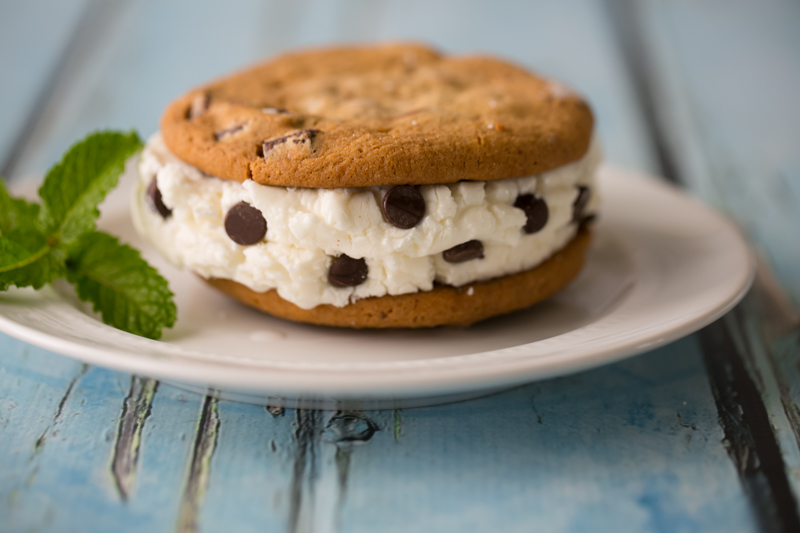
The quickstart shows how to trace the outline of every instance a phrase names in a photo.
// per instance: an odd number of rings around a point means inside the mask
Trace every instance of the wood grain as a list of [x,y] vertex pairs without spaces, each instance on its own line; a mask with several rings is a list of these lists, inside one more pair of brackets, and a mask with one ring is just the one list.
[[[759,291],[716,328],[624,362],[465,403],[404,411],[347,413],[283,410],[212,400],[165,385],[80,364],[0,335],[0,524],[3,530],[228,531],[724,531],[791,530],[786,497],[800,493],[798,330],[796,318],[800,257],[794,243],[799,217],[800,71],[797,2],[713,4],[648,0],[626,19],[636,28],[636,55],[613,21],[619,12],[600,0],[571,0],[559,3],[325,0],[272,3],[238,0],[218,9],[181,1],[128,0],[89,14],[105,21],[86,34],[56,75],[53,62],[78,20],[63,10],[41,15],[42,28],[53,28],[37,50],[0,47],[0,66],[25,81],[0,106],[0,154],[7,154],[14,139],[28,139],[15,156],[14,174],[41,174],[77,138],[96,127],[137,128],[144,136],[154,131],[163,106],[186,88],[286,48],[310,44],[381,39],[422,39],[451,52],[486,51],[498,54],[571,83],[593,102],[609,160],[654,172],[667,161],[694,193],[736,217],[757,245],[776,276],[763,273]],[[783,464],[746,477],[719,421],[722,402],[711,393],[721,382],[706,371],[710,356],[723,349],[737,357],[769,418],[766,431],[762,412],[743,428],[766,432],[766,441],[753,447],[761,458],[779,448]],[[0,21],[24,36],[38,12],[20,3]],[[758,475],[779,476],[782,467],[791,492],[761,488]],[[22,132],[32,104],[42,93],[46,110]]]
[[[752,298],[746,300],[728,320],[733,322],[727,333],[706,347],[707,359],[713,366],[720,350],[728,352],[727,363],[731,369],[744,360],[748,379],[754,383],[772,423],[768,430],[757,432],[768,448],[774,439],[784,460],[783,470],[792,487],[784,487],[780,476],[770,478],[771,502],[760,501],[763,494],[751,494],[751,500],[762,517],[762,527],[790,531],[797,527],[797,495],[800,488],[798,440],[798,397],[796,385],[800,380],[796,362],[800,356],[798,311],[800,248],[794,246],[796,229],[800,226],[800,175],[792,169],[800,168],[800,157],[793,147],[800,138],[800,103],[790,95],[800,90],[800,65],[786,55],[800,45],[796,26],[800,18],[800,5],[777,1],[757,4],[740,1],[722,7],[709,5],[699,8],[689,2],[650,2],[635,15],[646,41],[640,44],[651,86],[659,88],[653,95],[659,128],[657,140],[673,160],[676,174],[696,194],[736,219],[763,255]],[[768,460],[760,474],[767,476]],[[779,521],[768,517],[777,512]]]
[[[0,105],[0,176],[10,177],[14,174],[18,152],[24,149],[36,123],[41,118],[42,112],[64,72],[63,66],[73,47],[80,21],[85,17],[88,0],[66,0],[55,3],[39,0],[24,1],[3,4],[3,15],[0,19],[0,49],[6,51],[0,55],[0,72],[5,73],[2,90],[4,105]],[[36,28],[35,37],[31,35],[31,28]]]
[[132,377],[129,392],[124,402],[122,412],[119,417],[119,423],[111,463],[111,471],[115,485],[122,499],[127,499],[130,493],[136,478],[141,440],[145,422],[151,411],[153,397],[157,389],[158,381],[146,378]]

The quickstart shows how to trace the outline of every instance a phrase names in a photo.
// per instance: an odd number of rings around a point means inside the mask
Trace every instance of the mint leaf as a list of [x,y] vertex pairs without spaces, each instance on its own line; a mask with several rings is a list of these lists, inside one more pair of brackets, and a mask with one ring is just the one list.
[[21,199],[16,199],[10,196],[4,183],[0,180],[0,290],[7,290],[9,286],[25,287],[30,286],[38,289],[57,278],[63,270],[57,256],[53,256],[46,238],[37,228],[40,206]]
[[7,290],[10,286],[23,287],[32,287],[37,290],[46,284],[50,283],[56,279],[63,276],[63,262],[60,261],[52,254],[48,252],[26,266],[10,270],[0,272],[0,291]]
[[125,161],[142,147],[142,142],[134,130],[128,133],[110,132],[100,132],[92,134],[70,148],[59,163],[49,170],[38,193],[43,201],[40,220],[45,233],[61,243],[69,244],[77,240],[83,233],[94,230],[94,220],[99,215],[98,206],[109,190],[116,186],[119,176],[124,169]]
[[29,203],[24,200],[11,197],[3,181],[0,178],[0,235],[6,234],[20,228],[32,228],[36,227],[40,206],[36,204]]
[[126,245],[120,244],[116,238],[101,232],[85,233],[70,251],[70,257],[67,262],[67,279],[76,286],[79,299],[93,303],[94,310],[100,312],[105,323],[128,332],[154,339],[160,338],[162,327],[171,327],[176,319],[176,308],[166,280],[140,256],[138,251]]
[[44,236],[38,230],[29,228],[20,228],[0,236],[0,290],[5,290],[12,285],[19,287],[31,286],[38,289],[61,275],[63,268],[57,254],[53,254]]
[[35,229],[21,228],[7,233],[0,237],[0,272],[11,270],[17,268],[23,267],[33,262],[49,251],[45,237]]

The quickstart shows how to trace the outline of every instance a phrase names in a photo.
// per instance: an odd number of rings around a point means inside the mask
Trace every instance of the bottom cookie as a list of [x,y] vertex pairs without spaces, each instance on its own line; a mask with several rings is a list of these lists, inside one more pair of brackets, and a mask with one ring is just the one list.
[[528,307],[549,297],[569,283],[578,273],[583,265],[585,252],[590,242],[590,231],[583,226],[576,236],[562,249],[540,265],[530,270],[485,281],[469,283],[460,287],[437,285],[430,291],[362,299],[343,307],[324,304],[310,309],[303,309],[281,298],[275,290],[260,293],[234,281],[223,279],[205,279],[211,285],[244,303],[275,316],[291,320],[321,325],[356,328],[419,328],[446,325],[465,327],[485,319]]

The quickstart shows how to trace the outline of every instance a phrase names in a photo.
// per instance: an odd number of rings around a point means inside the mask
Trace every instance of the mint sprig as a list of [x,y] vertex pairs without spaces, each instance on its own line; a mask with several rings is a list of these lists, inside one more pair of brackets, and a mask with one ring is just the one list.
[[172,327],[176,318],[176,308],[166,282],[133,248],[119,243],[116,238],[95,230],[95,220],[99,214],[98,207],[109,190],[115,187],[127,159],[141,149],[142,143],[136,132],[96,132],[70,148],[59,163],[49,170],[39,191],[41,205],[11,197],[0,179],[0,290],[7,290],[10,286],[39,288],[63,276],[75,286],[79,299],[93,303],[94,310],[100,312],[104,322],[125,331],[150,338],[159,338],[163,327]]

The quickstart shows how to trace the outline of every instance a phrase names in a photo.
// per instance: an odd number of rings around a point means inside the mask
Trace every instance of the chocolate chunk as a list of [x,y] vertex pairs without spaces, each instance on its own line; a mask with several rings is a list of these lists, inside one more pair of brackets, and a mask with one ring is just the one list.
[[225,137],[233,135],[244,129],[249,124],[246,122],[244,123],[235,125],[231,127],[214,133],[216,141],[219,141]]
[[424,216],[426,207],[425,202],[421,194],[416,187],[408,185],[399,185],[391,188],[384,196],[381,206],[385,220],[396,227],[403,229],[409,229],[417,225]]
[[546,202],[540,197],[532,194],[525,194],[517,197],[514,204],[514,207],[521,209],[525,212],[527,219],[526,223],[523,227],[523,231],[528,234],[532,234],[537,232],[544,228],[549,218],[549,209]]
[[230,209],[226,216],[224,225],[226,232],[231,239],[238,244],[243,245],[251,245],[257,243],[265,236],[267,229],[267,223],[260,211],[245,202],[239,202]]
[[313,145],[315,139],[320,132],[319,130],[311,129],[304,129],[279,138],[264,141],[262,147],[264,159],[269,157],[271,152],[282,146],[293,146],[304,147],[309,152],[314,152]]
[[338,287],[351,287],[359,285],[367,279],[368,269],[365,259],[355,259],[345,255],[341,255],[334,259],[329,270],[328,276],[328,280],[331,285]]
[[480,240],[471,240],[447,250],[443,252],[443,259],[450,263],[460,263],[475,259],[482,259],[484,256],[484,247]]
[[597,217],[595,214],[591,214],[584,216],[581,220],[579,224],[580,229],[586,229],[590,226],[596,221]]
[[210,94],[204,93],[195,97],[188,111],[187,118],[191,120],[199,117],[203,115],[207,110],[210,103]]
[[591,196],[591,190],[585,186],[578,186],[578,195],[573,204],[573,213],[572,222],[580,222],[583,218],[585,209]]
[[158,187],[156,178],[154,177],[147,188],[146,195],[150,208],[161,216],[165,220],[171,216],[172,210],[163,203],[162,195]]

